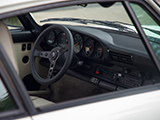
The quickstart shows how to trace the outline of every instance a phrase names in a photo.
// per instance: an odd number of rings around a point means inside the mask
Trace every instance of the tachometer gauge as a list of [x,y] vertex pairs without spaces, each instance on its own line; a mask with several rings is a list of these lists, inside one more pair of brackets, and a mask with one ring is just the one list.
[[55,41],[55,34],[52,30],[46,37],[46,41],[49,45],[53,45],[53,44]]
[[67,43],[68,45],[68,40],[66,35],[63,31],[61,34],[60,32],[58,39],[58,43],[61,47],[65,47],[66,45]]
[[94,40],[90,39],[89,39],[85,42],[84,51],[87,56],[93,55],[92,54],[94,51]]
[[79,53],[83,47],[83,40],[81,36],[82,35],[76,34],[74,36],[74,51],[75,53]]
[[97,58],[101,58],[102,56],[103,51],[102,47],[99,43],[97,44],[96,45],[95,55]]

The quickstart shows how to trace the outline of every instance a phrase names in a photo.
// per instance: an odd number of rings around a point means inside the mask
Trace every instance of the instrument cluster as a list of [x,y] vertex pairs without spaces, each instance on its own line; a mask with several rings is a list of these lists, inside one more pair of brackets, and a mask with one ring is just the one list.
[[[72,33],[74,41],[74,53],[78,54],[82,54],[88,57],[95,57],[99,59],[102,57],[103,53],[103,49],[101,43],[96,40],[92,38],[85,35],[84,35],[77,33]],[[51,47],[52,46],[58,45],[56,46],[64,47],[68,44],[68,40],[66,34],[63,32],[59,32],[61,33],[56,34],[56,32],[52,31],[46,35],[45,39],[46,43]]]

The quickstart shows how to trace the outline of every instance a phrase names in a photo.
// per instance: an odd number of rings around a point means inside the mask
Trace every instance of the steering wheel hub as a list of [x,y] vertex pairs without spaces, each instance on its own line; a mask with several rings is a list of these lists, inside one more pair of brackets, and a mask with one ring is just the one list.
[[56,51],[53,51],[51,54],[51,58],[54,60],[57,58],[58,54]]

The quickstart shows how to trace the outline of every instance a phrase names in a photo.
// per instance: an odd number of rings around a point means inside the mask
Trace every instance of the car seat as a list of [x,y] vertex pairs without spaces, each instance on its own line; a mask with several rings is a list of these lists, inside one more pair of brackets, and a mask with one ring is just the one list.
[[[10,33],[6,25],[3,21],[0,21],[0,43],[3,47],[9,58],[15,69],[18,74],[19,74],[18,63],[17,65],[16,55],[15,53],[13,41]],[[35,107],[39,107],[49,105],[54,104],[54,103],[45,99],[35,96],[30,96],[31,99],[33,104],[34,104]]]

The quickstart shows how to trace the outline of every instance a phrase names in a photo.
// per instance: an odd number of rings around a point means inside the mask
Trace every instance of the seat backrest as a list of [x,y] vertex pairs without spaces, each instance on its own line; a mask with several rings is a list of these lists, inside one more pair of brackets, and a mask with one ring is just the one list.
[[13,41],[10,33],[6,25],[3,21],[0,21],[0,43],[3,47],[9,58],[14,67],[18,74],[19,74],[18,63],[17,65],[16,54],[15,53]]

